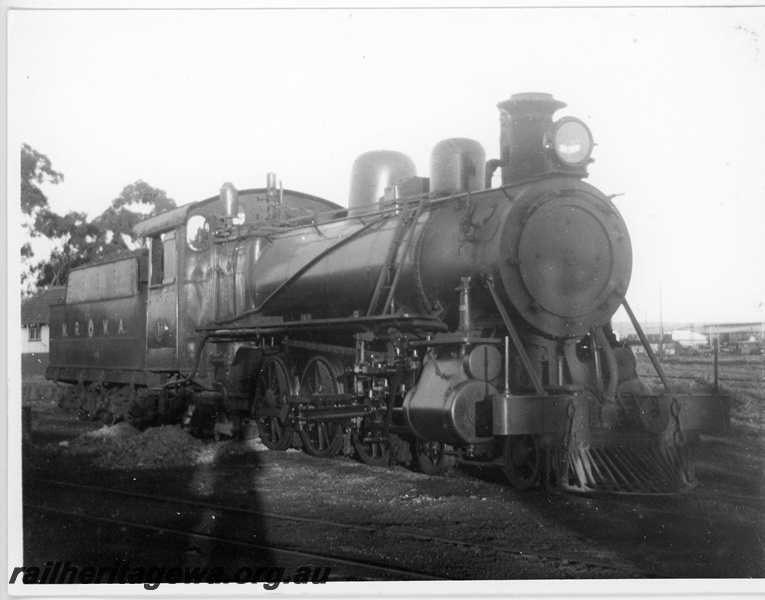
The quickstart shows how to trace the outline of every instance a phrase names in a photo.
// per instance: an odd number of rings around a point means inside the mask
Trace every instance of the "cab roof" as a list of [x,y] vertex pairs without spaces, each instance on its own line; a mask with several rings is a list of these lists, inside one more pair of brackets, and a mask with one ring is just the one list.
[[[205,200],[190,203],[155,216],[150,217],[133,226],[133,232],[142,237],[148,237],[174,229],[185,222],[191,210],[201,205],[219,201],[219,197],[215,196]],[[345,208],[323,198],[300,192],[284,189],[285,204],[292,204],[313,206],[321,211],[341,211]],[[240,197],[267,193],[266,187],[239,191]]]

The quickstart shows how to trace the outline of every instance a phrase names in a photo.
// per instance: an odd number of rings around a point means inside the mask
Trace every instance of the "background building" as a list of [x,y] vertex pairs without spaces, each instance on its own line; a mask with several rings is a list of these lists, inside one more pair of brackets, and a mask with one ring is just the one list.
[[[744,323],[706,323],[700,324],[678,323],[646,323],[640,324],[653,349],[658,352],[659,339],[661,337],[664,354],[680,353],[684,350],[704,351],[710,350],[716,342],[721,352],[728,352],[738,354],[761,354],[765,349],[765,324],[761,322],[748,322]],[[642,351],[638,337],[631,323],[620,322],[611,324],[619,339],[635,347],[636,352]]]
[[65,287],[59,286],[50,288],[22,301],[21,308],[21,325],[22,379],[44,378],[48,362],[50,332],[49,327],[49,306],[64,301],[65,293]]

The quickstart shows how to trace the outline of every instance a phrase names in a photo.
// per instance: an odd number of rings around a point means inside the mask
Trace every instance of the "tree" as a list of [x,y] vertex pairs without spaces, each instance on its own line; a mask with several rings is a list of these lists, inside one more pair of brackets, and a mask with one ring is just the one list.
[[[21,148],[20,170],[21,178],[20,198],[22,214],[22,228],[30,238],[41,237],[42,233],[37,226],[47,220],[50,210],[47,198],[38,185],[47,182],[57,184],[64,180],[63,174],[53,169],[51,160],[27,144],[23,144]],[[30,264],[35,254],[31,243],[28,241],[22,244],[21,251],[22,264],[26,267],[22,269],[21,279],[22,287],[29,283],[35,270],[35,266]]]
[[62,216],[48,210],[38,221],[38,231],[55,243],[47,260],[40,261],[33,269],[37,276],[36,284],[39,289],[51,285],[62,285],[66,283],[70,270],[89,261],[98,254],[99,241],[103,236],[103,232],[96,223],[88,222],[86,213],[71,211]]
[[64,180],[64,174],[53,170],[50,159],[32,148],[28,144],[23,144],[21,150],[21,204],[22,212],[28,216],[36,216],[41,210],[48,209],[48,200],[38,186],[46,181],[57,184]]
[[50,159],[25,144],[22,148],[21,159],[21,195],[22,211],[26,218],[24,227],[31,238],[46,238],[51,242],[50,255],[45,259],[33,263],[34,252],[30,243],[25,243],[21,249],[22,260],[27,267],[22,274],[22,290],[26,284],[28,291],[32,284],[39,289],[51,285],[62,285],[66,283],[70,270],[95,258],[138,247],[139,243],[131,228],[140,220],[166,211],[176,206],[175,201],[167,197],[166,192],[153,187],[141,180],[124,187],[122,192],[101,215],[89,221],[86,213],[73,211],[61,216],[50,209],[47,198],[37,185],[46,181],[57,184],[63,180],[63,175],[53,170]]
[[142,219],[159,214],[176,206],[175,201],[167,197],[166,192],[153,187],[141,180],[124,187],[122,192],[101,215],[88,222],[86,213],[70,212],[62,217],[49,211],[44,214],[45,218],[38,225],[42,234],[55,241],[55,247],[48,260],[41,262],[37,267],[38,276],[37,287],[66,284],[70,270],[93,259],[137,248],[140,244],[132,230],[133,226]]
[[133,225],[146,218],[159,214],[176,207],[175,201],[167,197],[166,192],[151,186],[141,179],[126,186],[118,197],[112,201],[111,206],[93,221],[102,230],[104,234],[99,252],[106,253],[128,249],[134,249],[138,244],[136,237],[132,231]]

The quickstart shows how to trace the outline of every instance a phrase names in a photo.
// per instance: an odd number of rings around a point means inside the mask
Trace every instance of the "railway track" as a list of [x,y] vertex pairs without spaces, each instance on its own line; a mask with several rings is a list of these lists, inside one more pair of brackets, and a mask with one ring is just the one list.
[[[185,554],[203,554],[203,547],[215,544],[220,554],[220,545],[231,547],[233,552],[255,553],[260,556],[267,555],[272,562],[281,565],[294,563],[301,564],[307,562],[332,568],[331,580],[440,580],[449,578],[441,576],[437,577],[412,569],[383,564],[378,561],[342,556],[330,552],[312,551],[287,544],[261,543],[230,535],[170,524],[169,513],[181,514],[176,509],[183,506],[191,506],[217,512],[220,516],[225,512],[242,515],[283,519],[295,523],[313,521],[318,523],[322,521],[222,507],[203,502],[198,503],[182,499],[127,492],[100,487],[46,479],[37,479],[37,483],[68,488],[76,492],[81,505],[67,508],[65,503],[53,506],[38,503],[24,502],[25,510],[77,521],[82,521],[119,529],[124,534],[125,528],[135,529],[148,534],[157,534],[174,537],[188,547]],[[114,508],[104,497],[111,495],[138,502],[125,518],[121,518],[122,511]],[[110,507],[106,511],[97,509],[99,504],[103,507]],[[208,517],[216,518],[215,514],[207,513]],[[164,505],[159,507],[150,504]]]
[[[634,498],[615,495],[609,496],[608,500],[612,507],[620,507],[625,510],[630,510],[643,515],[650,515],[657,519],[664,518],[673,520],[676,524],[683,523],[693,526],[699,525],[720,527],[733,531],[737,530],[748,532],[758,529],[765,531],[765,509],[762,504],[762,500],[752,497],[731,494],[691,491],[689,499],[692,502],[684,506],[656,506],[652,500],[640,499],[636,503]],[[723,503],[727,504],[730,510],[740,511],[744,513],[740,518],[727,517],[716,514],[707,509],[706,505],[719,506]],[[694,508],[689,510],[691,504]]]
[[[694,491],[694,500],[718,503],[722,501],[726,503],[730,508],[739,511],[746,511],[751,518],[751,523],[758,523],[761,527],[765,528],[765,505],[761,497],[738,493],[735,494],[717,491],[713,492],[708,492]],[[728,525],[735,526],[743,526],[750,527],[751,524],[744,525],[739,521],[735,521],[731,519],[724,519],[715,517],[714,521]]]
[[[299,550],[273,545],[256,544],[248,541],[232,539],[200,532],[184,530],[165,526],[150,525],[114,518],[102,517],[95,515],[29,504],[24,504],[25,509],[66,517],[106,523],[117,526],[191,537],[213,542],[221,543],[252,550],[267,551],[278,561],[280,556],[317,561],[334,569],[335,575],[333,579],[337,579],[337,566],[351,569],[350,573],[340,577],[339,580],[369,580],[390,579],[441,580],[445,577],[436,577],[410,570],[382,565],[369,561],[353,560],[327,554]],[[358,573],[360,568],[364,575]]]
[[[53,487],[70,491],[55,496],[56,506],[26,503],[26,509],[73,519],[80,519],[120,527],[128,527],[180,536],[186,536],[245,549],[271,552],[276,556],[290,556],[339,566],[339,578],[376,580],[395,579],[451,579],[442,561],[432,564],[411,558],[423,553],[435,556],[486,557],[505,563],[515,561],[544,563],[546,567],[579,569],[600,577],[651,577],[656,575],[628,564],[620,564],[575,552],[541,550],[526,546],[470,541],[425,533],[396,525],[376,525],[348,523],[318,518],[247,509],[171,496],[149,494],[45,478],[30,478],[29,484],[49,490]],[[240,533],[235,537],[168,525],[162,514],[179,514],[188,509],[202,513],[217,523],[241,521]],[[290,538],[290,544],[258,543],[241,538],[241,534],[254,522],[257,528],[270,530],[272,539]],[[347,549],[343,554],[317,552],[311,538],[334,540],[334,545]],[[129,507],[136,518],[127,518],[115,512],[114,506]],[[76,503],[68,508],[60,501],[68,495]],[[147,523],[147,514],[155,514],[160,523]],[[120,505],[108,501],[109,497],[121,499]],[[365,557],[374,553],[380,557],[372,561]],[[425,565],[416,569],[410,566],[414,563]],[[377,545],[389,550],[378,553]],[[391,553],[390,548],[397,548],[399,552]]]

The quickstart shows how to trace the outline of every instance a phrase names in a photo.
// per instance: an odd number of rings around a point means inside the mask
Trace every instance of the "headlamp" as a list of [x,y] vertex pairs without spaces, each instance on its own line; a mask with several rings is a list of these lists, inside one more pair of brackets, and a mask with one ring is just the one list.
[[592,135],[585,123],[579,119],[572,117],[566,117],[554,123],[552,133],[552,145],[557,158],[566,166],[578,166],[588,162],[594,146]]

